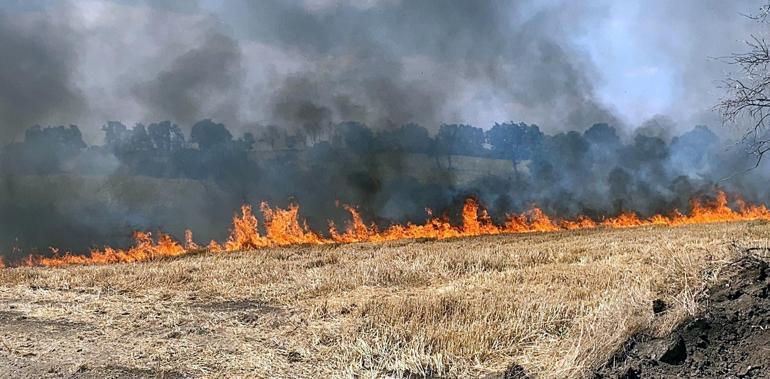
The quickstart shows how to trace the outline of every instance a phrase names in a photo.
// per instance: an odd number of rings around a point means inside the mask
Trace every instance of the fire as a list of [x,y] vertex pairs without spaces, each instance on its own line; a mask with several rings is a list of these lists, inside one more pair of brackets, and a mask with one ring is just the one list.
[[[258,231],[258,220],[252,213],[250,204],[241,206],[241,217],[236,215],[233,219],[233,228],[228,239],[224,244],[224,248],[214,249],[215,251],[220,250],[231,251],[260,248],[268,246],[268,242],[267,238],[261,236]],[[213,240],[211,245],[219,246]]]
[[566,230],[589,229],[595,228],[597,225],[595,221],[585,216],[582,215],[573,220],[563,220],[559,223],[560,227]]
[[54,267],[72,265],[97,264],[122,263],[146,261],[164,257],[172,257],[182,255],[192,251],[186,249],[167,234],[160,233],[156,241],[149,232],[134,232],[135,245],[129,249],[125,250],[108,247],[101,250],[92,250],[89,255],[74,255],[70,253],[60,254],[58,249],[51,247],[52,257],[30,256],[24,261],[24,265]]
[[[375,223],[367,224],[357,209],[348,205],[342,205],[351,217],[343,231],[339,231],[334,223],[330,222],[327,237],[310,229],[305,221],[300,219],[298,205],[293,204],[284,209],[271,207],[266,203],[261,203],[259,209],[264,221],[264,235],[260,229],[259,220],[254,214],[250,205],[243,205],[239,214],[235,215],[229,237],[222,243],[211,241],[206,247],[195,244],[191,230],[185,230],[185,240],[182,245],[167,234],[159,233],[155,240],[149,232],[134,232],[134,246],[126,250],[107,247],[100,250],[92,250],[88,255],[78,255],[67,252],[62,255],[57,248],[51,248],[52,257],[29,255],[21,265],[56,267],[71,265],[104,264],[148,261],[159,258],[179,256],[202,250],[218,253],[303,244],[317,244],[375,242],[420,238],[433,239],[512,233],[549,232],[599,228],[627,228],[657,225],[670,226],[719,222],[762,220],[770,220],[770,211],[765,205],[750,205],[739,199],[735,200],[736,210],[730,207],[726,193],[719,191],[714,201],[691,200],[689,215],[674,209],[670,215],[657,214],[644,219],[634,212],[624,212],[616,216],[597,221],[585,216],[579,216],[573,219],[554,219],[535,206],[525,213],[509,215],[503,225],[495,225],[487,211],[471,198],[465,201],[462,211],[462,225],[455,226],[445,217],[433,217],[430,209],[425,210],[430,218],[422,225],[408,223],[401,225],[397,224],[380,231]],[[0,267],[4,267],[4,263],[0,256]]]

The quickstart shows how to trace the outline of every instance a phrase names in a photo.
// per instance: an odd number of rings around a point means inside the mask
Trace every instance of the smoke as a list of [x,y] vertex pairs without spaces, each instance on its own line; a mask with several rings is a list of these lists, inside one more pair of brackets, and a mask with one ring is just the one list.
[[[511,2],[497,1],[478,3],[459,1],[390,2],[364,8],[338,3],[331,9],[309,9],[304,2],[267,1],[258,3],[244,2],[229,9],[244,19],[235,18],[236,29],[249,38],[265,44],[278,44],[283,50],[300,51],[306,58],[305,65],[285,78],[277,80],[279,97],[272,103],[273,118],[290,125],[296,122],[296,112],[287,112],[287,97],[292,109],[318,109],[324,112],[310,112],[336,121],[357,120],[378,127],[414,122],[432,126],[448,121],[473,122],[479,113],[524,114],[556,129],[564,129],[572,125],[588,125],[597,121],[614,122],[618,119],[595,99],[593,88],[594,77],[585,58],[569,44],[567,33],[559,24],[563,21],[564,4],[543,7],[530,2]],[[588,23],[593,19],[584,8],[578,12]]]
[[[526,211],[535,204],[551,215],[567,218],[582,214],[598,219],[632,209],[644,216],[676,210],[687,211],[690,198],[712,195],[718,186],[751,202],[766,202],[770,200],[765,184],[770,174],[766,164],[750,174],[721,181],[749,165],[739,151],[724,151],[724,143],[709,129],[701,125],[684,134],[665,139],[642,131],[624,142],[615,128],[599,123],[582,132],[543,133],[537,126],[520,123],[496,124],[486,132],[470,125],[443,125],[434,136],[414,123],[383,130],[352,122],[329,125],[328,133],[308,147],[287,150],[288,131],[277,131],[279,143],[272,147],[245,134],[235,139],[224,125],[205,119],[193,125],[188,139],[177,125],[167,122],[129,128],[114,121],[105,126],[105,145],[86,146],[77,127],[32,128],[26,131],[24,142],[7,145],[0,153],[0,242],[0,252],[15,247],[43,252],[50,245],[78,251],[105,244],[126,246],[132,230],[161,230],[180,237],[186,227],[195,231],[198,242],[225,238],[231,214],[240,204],[267,201],[281,208],[297,201],[310,226],[322,232],[330,220],[342,226],[349,217],[339,204],[355,204],[367,220],[385,226],[396,223],[425,221],[425,206],[458,222],[462,200],[471,195],[490,208],[491,216],[500,223],[509,213]],[[19,258],[18,254],[5,254],[9,261]]]
[[165,119],[172,119],[188,124],[205,117],[215,117],[226,120],[234,120],[232,115],[236,115],[239,104],[241,78],[242,74],[240,50],[236,42],[230,38],[215,31],[206,36],[202,44],[174,59],[168,68],[147,81],[133,86],[132,92],[136,99],[152,114]]
[[[86,139],[96,144],[102,122],[117,118],[130,124],[171,118],[186,125],[205,117],[217,118],[238,132],[253,124],[274,124],[311,133],[326,123],[355,120],[377,128],[416,122],[434,131],[442,122],[490,125],[499,120],[522,119],[534,121],[548,131],[575,130],[602,121],[631,130],[656,113],[673,119],[674,125],[713,124],[717,121],[710,109],[719,97],[718,81],[730,68],[716,58],[741,50],[748,34],[764,32],[740,14],[756,9],[755,2],[686,1],[678,2],[655,1],[643,7],[600,0],[579,3],[564,1],[411,1],[389,0],[367,1],[273,0],[254,2],[239,0],[222,4],[173,0],[142,2],[71,0],[63,2],[30,1],[3,5],[4,63],[5,82],[47,83],[46,92],[34,85],[6,87],[0,121],[17,132],[37,122],[63,122],[81,125]],[[34,78],[20,71],[27,59],[38,66]],[[19,43],[31,44],[17,54]]]
[[[582,213],[597,217],[631,209],[647,214],[686,207],[689,197],[711,192],[717,183],[754,201],[767,201],[766,170],[720,182],[746,167],[746,158],[735,151],[726,152],[710,110],[719,94],[715,82],[726,70],[716,58],[741,49],[741,40],[754,31],[738,12],[751,12],[750,2],[653,1],[643,7],[601,0],[591,2],[549,1],[375,0],[281,0],[213,2],[172,0],[139,2],[72,0],[3,3],[0,15],[0,250],[13,245],[44,250],[49,244],[78,249],[106,243],[124,244],[132,229],[161,229],[180,235],[186,226],[195,230],[200,241],[224,237],[231,212],[241,204],[267,200],[281,207],[297,200],[314,228],[324,230],[328,218],[341,223],[346,213],[334,201],[357,204],[369,220],[381,224],[424,219],[424,206],[451,213],[470,194],[490,206],[496,219],[537,204],[552,214],[567,217]],[[79,128],[30,129],[22,142],[22,132],[36,124],[77,124]],[[495,124],[507,120],[525,120],[534,124]],[[700,122],[712,127],[689,130]]]
[[[144,123],[170,118],[187,125],[206,116],[221,120],[237,131],[255,123],[278,124],[286,128],[317,128],[319,123],[357,120],[379,128],[415,122],[435,130],[443,122],[489,124],[499,119],[520,118],[535,120],[553,130],[562,130],[599,121],[614,123],[618,118],[594,96],[597,73],[584,53],[572,41],[572,34],[604,17],[596,8],[565,3],[513,2],[420,1],[328,2],[293,1],[231,2],[221,8],[184,1],[138,2],[72,0],[58,3],[32,2],[24,6],[8,6],[6,12],[15,22],[3,22],[3,39],[17,39],[3,44],[15,49],[30,41],[34,42],[19,54],[5,48],[4,76],[26,83],[3,100],[2,124],[14,124],[17,132],[36,122],[65,122],[81,125],[87,140],[98,143],[98,126],[110,119]],[[11,70],[25,68],[25,59],[39,65],[35,79]],[[48,86],[43,92],[33,79]]]
[[629,131],[657,113],[672,119],[676,125],[713,124],[719,121],[711,110],[721,94],[718,81],[731,68],[717,59],[744,48],[743,41],[752,33],[762,36],[765,32],[740,14],[750,13],[759,6],[753,1],[654,1],[644,6],[599,0],[591,2],[545,1],[403,1],[399,0],[355,1],[300,0],[236,1],[220,4],[176,0],[131,2],[115,1],[70,0],[62,2],[35,1],[5,3],[3,7],[3,83],[21,83],[4,87],[0,115],[6,139],[35,123],[63,122],[81,125],[87,141],[98,144],[100,124],[111,119],[146,123],[170,118],[186,125],[205,117],[217,118],[238,132],[254,124],[275,124],[288,129],[323,128],[330,122],[356,120],[378,128],[416,122],[434,131],[442,122],[489,125],[501,120],[530,120],[550,131],[582,129],[596,122],[607,122]]
[[73,81],[73,73],[78,63],[77,56],[74,50],[79,36],[67,25],[68,14],[55,15],[44,12],[19,15],[9,13],[0,9],[0,84],[0,144],[20,137],[23,130],[34,124],[48,122],[54,119],[74,117],[83,109],[84,98]]

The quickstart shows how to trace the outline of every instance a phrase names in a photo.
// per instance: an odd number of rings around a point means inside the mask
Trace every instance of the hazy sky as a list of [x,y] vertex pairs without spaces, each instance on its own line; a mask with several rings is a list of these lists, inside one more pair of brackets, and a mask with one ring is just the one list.
[[291,127],[353,119],[383,127],[414,121],[434,129],[439,123],[467,123],[486,128],[495,122],[512,120],[535,123],[547,130],[585,129],[595,122],[607,122],[630,130],[645,125],[667,129],[688,129],[700,122],[716,127],[719,121],[710,110],[720,96],[719,82],[730,68],[715,58],[744,49],[744,42],[751,33],[761,34],[765,31],[740,14],[757,11],[762,1],[681,0],[617,1],[466,1],[346,0],[180,1],[2,0],[0,8],[0,139],[16,139],[32,124],[79,124],[88,136],[100,136],[99,126],[107,120],[121,120],[128,124],[171,119],[186,127],[200,118],[216,118],[236,130],[272,123]]

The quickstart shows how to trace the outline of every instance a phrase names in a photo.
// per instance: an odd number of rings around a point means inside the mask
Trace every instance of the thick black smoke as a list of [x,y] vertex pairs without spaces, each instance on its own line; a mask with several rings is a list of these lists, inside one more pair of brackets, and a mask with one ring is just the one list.
[[[240,204],[266,201],[281,207],[297,201],[313,229],[325,230],[328,219],[342,225],[347,215],[337,202],[357,205],[367,220],[383,226],[407,221],[420,222],[426,218],[425,206],[456,219],[463,200],[470,195],[479,199],[499,223],[511,212],[522,212],[536,204],[555,217],[571,217],[582,213],[598,219],[632,209],[643,215],[688,209],[688,201],[695,196],[712,196],[718,187],[742,195],[751,202],[769,202],[770,194],[764,185],[768,175],[767,168],[721,181],[746,167],[745,157],[738,149],[724,150],[724,142],[703,125],[668,141],[655,135],[638,134],[624,141],[609,124],[596,124],[585,130],[546,135],[537,126],[520,123],[495,124],[486,131],[469,125],[442,125],[434,135],[415,123],[377,131],[357,122],[332,124],[326,137],[296,145],[296,136],[280,130],[254,136],[248,133],[235,137],[224,125],[205,119],[192,125],[188,135],[175,123],[163,122],[129,127],[114,121],[103,126],[105,144],[87,147],[77,126],[27,129],[24,142],[7,145],[0,155],[4,174],[0,186],[0,237],[4,253],[15,247],[44,252],[49,245],[78,251],[105,244],[128,245],[131,230],[164,230],[180,237],[186,227],[195,230],[199,243],[226,237],[230,217]],[[19,254],[6,253],[11,261]]]

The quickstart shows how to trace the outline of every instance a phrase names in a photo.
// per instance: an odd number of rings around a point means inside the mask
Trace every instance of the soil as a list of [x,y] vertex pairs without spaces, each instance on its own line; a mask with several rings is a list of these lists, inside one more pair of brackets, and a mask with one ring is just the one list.
[[[63,318],[40,318],[31,316],[14,304],[5,304],[0,300],[0,315],[0,378],[60,378],[83,379],[109,378],[114,379],[143,378],[183,378],[192,376],[174,370],[130,367],[117,364],[109,349],[114,348],[105,334],[113,331],[109,328],[103,329],[94,328],[90,323],[69,321]],[[256,323],[271,313],[278,314],[281,310],[263,303],[245,300],[210,302],[191,297],[191,302],[184,311],[203,313],[208,320],[211,314],[216,313],[222,318],[230,318],[246,323]],[[154,329],[146,328],[147,334],[155,334],[170,339],[180,338],[185,330],[174,327],[163,327],[156,324]],[[57,303],[51,302],[56,310],[72,308],[78,305],[71,303]],[[195,327],[195,333],[204,333],[205,329]],[[106,345],[99,345],[94,341],[101,341]],[[127,311],[118,316],[130,315]],[[45,300],[35,304],[47,303]]]
[[[643,333],[634,337],[600,369],[595,373],[595,378],[679,378],[686,377],[709,378],[770,378],[770,270],[766,262],[751,256],[746,256],[728,267],[721,274],[717,284],[710,289],[704,301],[704,313],[678,328],[665,338],[655,338]],[[656,312],[665,311],[665,304],[656,301],[652,306]]]

